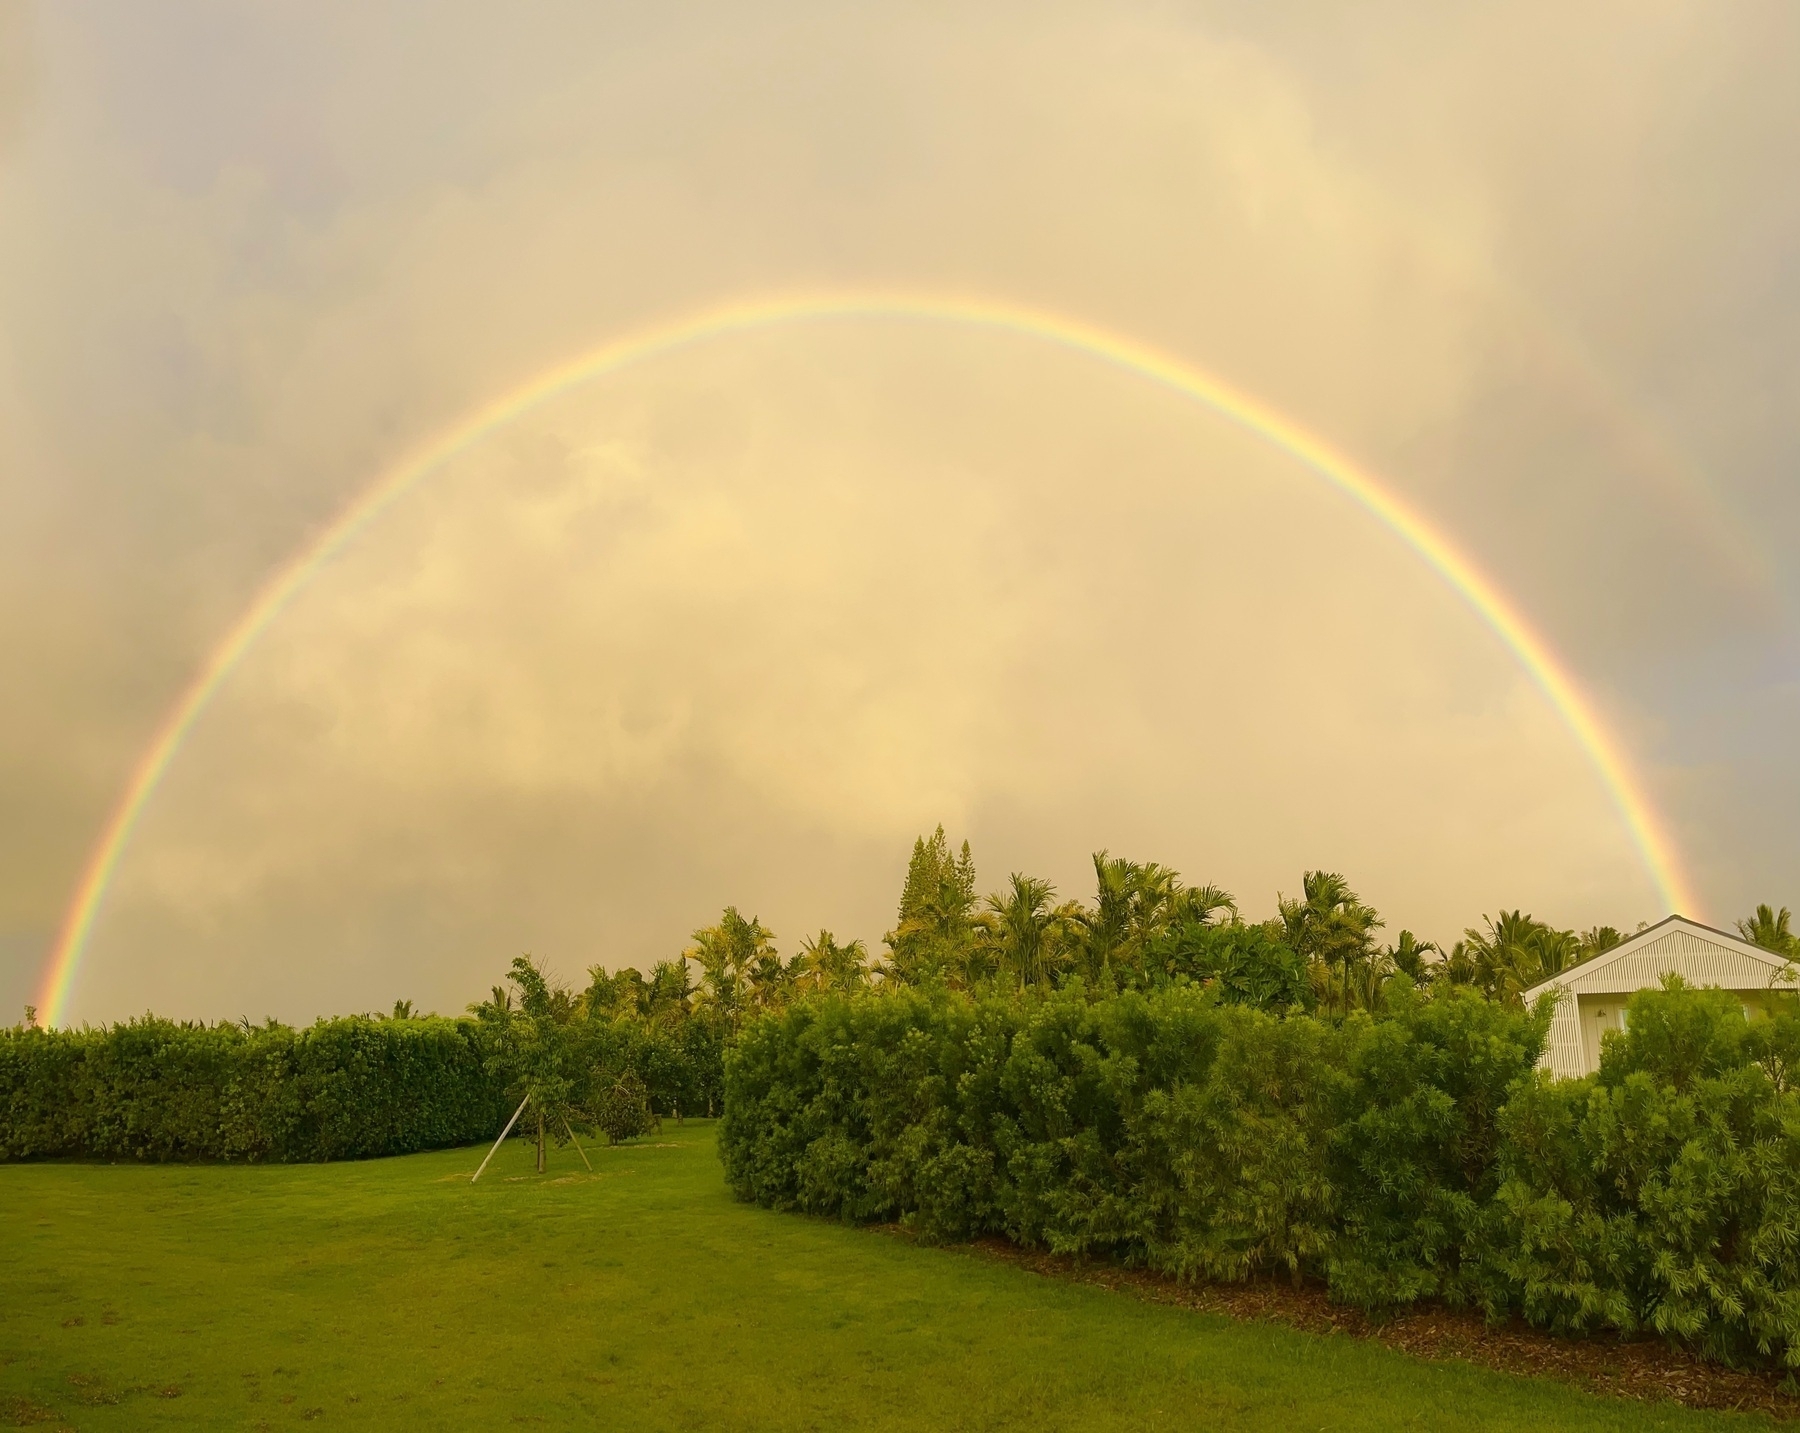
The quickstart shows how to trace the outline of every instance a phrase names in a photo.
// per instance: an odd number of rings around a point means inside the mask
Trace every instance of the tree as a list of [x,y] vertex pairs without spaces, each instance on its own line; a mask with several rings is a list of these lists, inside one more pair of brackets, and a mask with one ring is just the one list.
[[1194,917],[1170,924],[1151,942],[1150,966],[1170,979],[1181,977],[1211,986],[1223,1001],[1279,1013],[1312,1007],[1314,990],[1306,961],[1287,944],[1279,921],[1247,924],[1235,919],[1217,925]]
[[578,1051],[569,1026],[578,1006],[568,990],[552,981],[545,969],[526,955],[514,958],[507,978],[519,993],[516,1006],[510,992],[495,986],[491,1000],[469,1007],[488,1032],[491,1054],[485,1062],[488,1072],[505,1077],[507,1097],[519,1099],[531,1114],[535,1135],[537,1172],[547,1169],[546,1136],[560,1145],[572,1134],[571,1125],[581,1118],[574,1077]]
[[612,1145],[658,1128],[659,1123],[651,1108],[647,1086],[634,1070],[626,1068],[617,1073],[596,1071],[590,1100],[594,1124]]
[[770,996],[782,970],[771,933],[754,917],[746,921],[733,905],[723,911],[719,924],[693,932],[694,945],[683,954],[698,964],[702,974],[702,987],[706,1002],[736,1025],[749,1008]]
[[1791,914],[1786,906],[1777,911],[1767,904],[1759,904],[1751,917],[1736,922],[1738,930],[1745,940],[1763,949],[1792,958],[1800,958],[1800,940],[1791,929]]
[[[1502,910],[1498,918],[1484,917],[1484,929],[1466,929],[1463,945],[1474,968],[1474,983],[1492,998],[1518,1006],[1525,990],[1575,965],[1583,956],[1583,942],[1570,931],[1558,930],[1518,909]],[[1602,929],[1590,933],[1603,940]]]
[[806,990],[851,993],[866,986],[870,980],[866,946],[859,938],[841,946],[831,931],[822,928],[817,936],[804,940],[796,963],[799,967],[795,984]]
[[1303,893],[1300,899],[1278,898],[1279,917],[1288,946],[1312,964],[1328,1005],[1333,994],[1345,1015],[1352,1005],[1356,972],[1374,959],[1373,933],[1384,924],[1376,911],[1363,903],[1341,874],[1311,870],[1303,874]]
[[1580,959],[1584,961],[1613,949],[1624,942],[1625,937],[1618,929],[1606,925],[1594,926],[1582,933],[1579,939],[1580,949]]
[[609,1018],[646,1013],[649,996],[648,988],[641,973],[633,967],[624,967],[610,974],[601,965],[590,967],[590,984],[579,1001],[585,1012],[592,1017]]
[[693,990],[690,966],[686,958],[658,961],[652,968],[648,982],[648,1007],[645,1013],[652,1017],[681,1017],[688,1013]]
[[1048,983],[1059,961],[1058,918],[1051,905],[1055,889],[1049,882],[1014,872],[1007,893],[990,895],[981,922],[981,943],[993,956],[998,974],[1020,990]]
[[1180,887],[1175,892],[1168,911],[1168,918],[1171,923],[1179,921],[1195,921],[1202,925],[1211,925],[1215,916],[1223,912],[1235,918],[1237,914],[1237,907],[1233,896],[1219,887],[1208,884],[1195,887]]
[[883,937],[891,953],[891,972],[896,979],[910,984],[939,979],[955,985],[967,983],[967,965],[975,944],[975,871],[968,841],[963,842],[959,854],[951,852],[941,824],[930,838],[918,837],[910,860],[895,928]]
[[1111,856],[1104,849],[1093,854],[1097,893],[1093,909],[1072,911],[1068,929],[1079,936],[1078,951],[1083,974],[1097,988],[1154,983],[1168,974],[1156,969],[1152,949],[1174,927],[1186,922],[1205,927],[1219,911],[1236,912],[1232,896],[1214,886],[1184,887],[1178,872],[1157,863],[1141,863]]
[[1446,986],[1479,988],[1479,973],[1474,955],[1470,951],[1467,940],[1458,940],[1434,970],[1435,980]]
[[1401,929],[1394,944],[1387,947],[1383,953],[1393,969],[1407,976],[1418,985],[1428,984],[1432,980],[1436,968],[1443,963],[1442,953],[1434,943],[1420,940],[1409,930]]

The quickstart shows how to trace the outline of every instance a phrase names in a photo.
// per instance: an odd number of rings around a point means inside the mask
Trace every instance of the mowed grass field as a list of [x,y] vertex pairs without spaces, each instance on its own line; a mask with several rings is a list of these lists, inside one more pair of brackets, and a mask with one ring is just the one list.
[[175,1428],[1035,1429],[1715,1429],[1763,1426],[1757,1419],[1606,1400],[1559,1385],[1412,1359],[1370,1343],[1230,1321],[1051,1279],[955,1250],[736,1204],[725,1190],[709,1125],[693,1121],[638,1145],[592,1151],[592,1177],[571,1149],[554,1153],[549,1175],[535,1176],[528,1150],[512,1141],[474,1188],[467,1182],[481,1151],[463,1150],[364,1163],[278,1167],[0,1165],[0,1421],[97,1430]]

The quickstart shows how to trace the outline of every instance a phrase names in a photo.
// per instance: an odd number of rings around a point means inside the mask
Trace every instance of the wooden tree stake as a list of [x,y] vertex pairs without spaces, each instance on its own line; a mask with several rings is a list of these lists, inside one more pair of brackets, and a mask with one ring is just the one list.
[[565,1130],[572,1142],[580,1153],[584,1163],[590,1173],[592,1173],[592,1167],[585,1152],[574,1135],[565,1114],[564,1118]]
[[528,1092],[519,1106],[472,1177],[471,1184],[477,1181],[491,1159],[510,1132],[528,1103],[530,1096]]

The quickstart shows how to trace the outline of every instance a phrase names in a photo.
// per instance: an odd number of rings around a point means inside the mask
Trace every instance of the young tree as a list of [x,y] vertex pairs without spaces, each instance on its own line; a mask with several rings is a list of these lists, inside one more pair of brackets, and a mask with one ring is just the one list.
[[581,1112],[575,1100],[577,1049],[570,1026],[577,1004],[565,987],[553,984],[544,969],[525,955],[513,960],[507,977],[518,993],[516,1005],[511,993],[495,986],[491,1000],[470,1007],[487,1032],[491,1054],[485,1062],[489,1072],[504,1076],[508,1098],[521,1100],[535,1132],[537,1172],[547,1169],[546,1138],[562,1145]]
[[627,1068],[616,1073],[597,1071],[589,1098],[594,1124],[612,1144],[646,1133],[657,1127],[658,1121],[651,1108],[647,1086],[634,1070]]

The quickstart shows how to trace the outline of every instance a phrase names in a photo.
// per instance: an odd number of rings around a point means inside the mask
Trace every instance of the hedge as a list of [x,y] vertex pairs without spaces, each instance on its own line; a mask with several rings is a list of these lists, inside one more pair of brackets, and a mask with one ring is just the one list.
[[761,1204],[863,1222],[900,1220],[931,1240],[995,1235],[1057,1252],[1102,1254],[1187,1279],[1322,1278],[1335,1299],[1375,1310],[1433,1297],[1567,1331],[1652,1329],[1722,1360],[1800,1362],[1800,1022],[1789,1015],[1749,1025],[1732,997],[1670,985],[1634,997],[1627,1033],[1610,1038],[1597,1076],[1558,1082],[1535,1070],[1550,1012],[1528,1013],[1458,990],[1427,998],[1400,986],[1381,1018],[1276,1017],[1186,985],[1089,1001],[1078,989],[1022,999],[911,991],[808,1000],[747,1026],[728,1058],[720,1151],[733,1192]]
[[[505,1077],[490,1071],[494,1034],[470,1019],[342,1017],[303,1028],[192,1023],[147,1017],[109,1027],[63,1031],[24,1027],[0,1029],[0,1159],[67,1157],[112,1159],[306,1162],[400,1154],[492,1140],[509,1111]],[[721,1104],[725,1031],[718,1021],[697,1016],[670,1026],[625,1018],[579,1020],[571,1027],[578,1064],[610,1076],[635,1075],[656,1115],[710,1114]]]
[[180,1023],[148,1016],[106,1028],[58,1031],[16,1027],[0,1031],[0,1158],[65,1157],[155,1160],[321,1161],[404,1153],[492,1139],[503,1118],[502,1081],[484,1072],[477,1026],[467,1020],[339,1018],[298,1030],[271,1022],[261,1027]]

